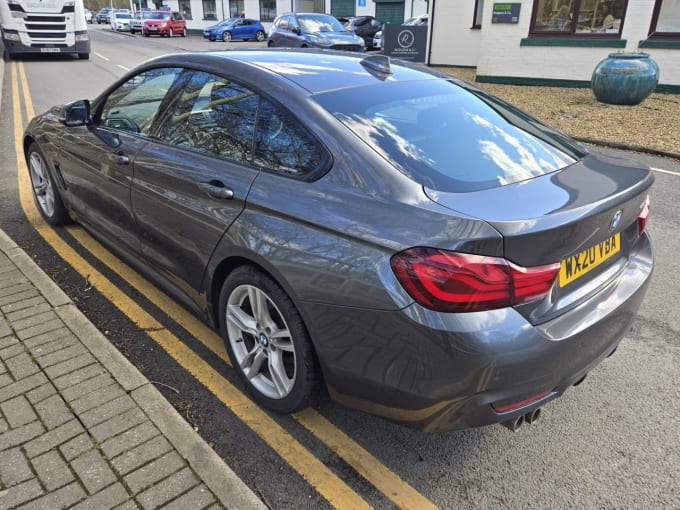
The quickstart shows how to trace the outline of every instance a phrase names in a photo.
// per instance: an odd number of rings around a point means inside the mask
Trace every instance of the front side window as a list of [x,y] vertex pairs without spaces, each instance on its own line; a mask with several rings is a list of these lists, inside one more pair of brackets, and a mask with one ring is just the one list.
[[650,37],[675,38],[680,38],[680,0],[656,0],[650,33]]
[[259,0],[260,10],[260,21],[267,22],[273,21],[276,17],[276,0]]
[[99,124],[113,129],[126,131],[147,136],[162,102],[181,71],[181,68],[161,68],[151,70],[138,74],[124,83],[109,95],[102,107],[99,116]]
[[288,30],[289,28],[289,16],[283,16],[278,19],[278,20],[276,24],[277,28],[284,30]]
[[227,79],[203,72],[194,72],[180,98],[164,120],[158,136],[161,141],[176,146],[199,152],[213,154],[241,163],[251,162],[252,158],[252,149],[256,115],[259,99],[255,93]]
[[627,0],[535,0],[531,28],[531,33],[535,35],[574,36],[616,37],[620,36],[627,5]]
[[254,163],[269,170],[294,176],[305,176],[320,168],[325,162],[325,154],[314,140],[292,115],[264,99],[261,102],[257,125],[255,141]]

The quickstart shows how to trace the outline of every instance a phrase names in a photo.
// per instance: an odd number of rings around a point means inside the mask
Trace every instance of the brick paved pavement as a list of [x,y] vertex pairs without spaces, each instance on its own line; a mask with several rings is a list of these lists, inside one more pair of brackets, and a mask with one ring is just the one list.
[[141,509],[265,508],[260,501],[175,411],[156,389],[143,377],[77,309],[69,299],[4,232],[0,229],[0,509],[40,510],[61,508],[88,509]]

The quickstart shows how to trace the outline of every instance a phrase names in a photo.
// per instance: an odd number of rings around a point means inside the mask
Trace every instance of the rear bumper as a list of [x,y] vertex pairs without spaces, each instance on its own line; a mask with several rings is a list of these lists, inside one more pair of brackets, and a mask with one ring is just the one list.
[[[532,410],[557,397],[591,370],[613,351],[630,328],[647,289],[653,266],[651,245],[646,235],[639,240],[635,255],[618,275],[587,301],[546,323],[535,327],[513,309],[467,314],[447,314],[430,311],[414,304],[400,311],[379,311],[305,303],[301,307],[316,347],[331,396],[345,405],[387,418],[402,424],[429,431],[457,430],[511,420]],[[539,400],[504,413],[496,413],[495,409],[542,393],[547,394]]]

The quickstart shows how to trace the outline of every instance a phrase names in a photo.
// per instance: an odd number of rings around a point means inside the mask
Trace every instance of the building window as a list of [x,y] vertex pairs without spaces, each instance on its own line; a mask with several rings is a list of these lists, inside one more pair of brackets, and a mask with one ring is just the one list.
[[191,5],[190,0],[178,0],[179,7],[179,11],[185,19],[190,20],[192,20],[191,7]]
[[603,37],[616,37],[620,36],[627,5],[627,0],[535,0],[531,28],[531,35],[574,36]]
[[245,17],[244,0],[229,0],[229,18]]
[[653,14],[652,23],[650,29],[650,37],[671,38],[680,38],[680,0],[656,0]]
[[202,0],[203,14],[203,19],[208,20],[217,20],[216,9],[216,4],[215,0]]
[[260,0],[260,21],[267,22],[273,21],[276,17],[276,0]]
[[476,29],[481,28],[482,22],[482,16],[484,4],[484,0],[475,0],[475,4],[473,24],[472,28]]

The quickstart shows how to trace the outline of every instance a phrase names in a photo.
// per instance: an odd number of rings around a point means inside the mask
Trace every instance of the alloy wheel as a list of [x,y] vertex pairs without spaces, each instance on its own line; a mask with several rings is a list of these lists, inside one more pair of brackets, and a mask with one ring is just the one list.
[[269,296],[261,289],[252,285],[242,284],[233,289],[227,300],[226,317],[228,340],[235,357],[235,361],[256,390],[270,399],[282,399],[289,395],[295,383],[297,368],[297,359],[291,332],[282,313]]
[[45,215],[49,217],[53,217],[55,210],[55,197],[54,190],[50,176],[45,163],[40,154],[36,152],[30,153],[29,163],[33,192],[40,207]]

